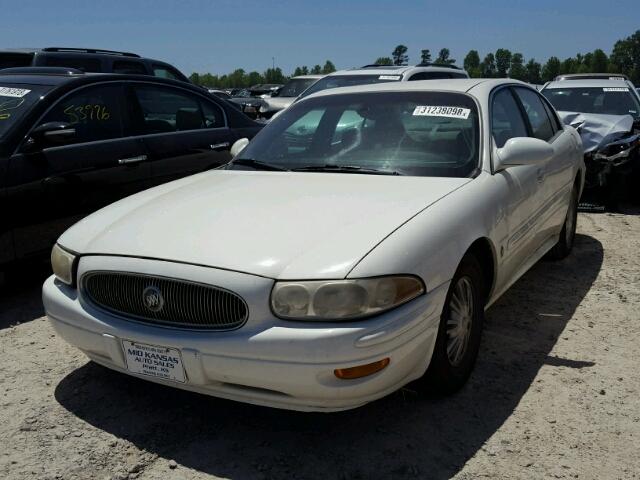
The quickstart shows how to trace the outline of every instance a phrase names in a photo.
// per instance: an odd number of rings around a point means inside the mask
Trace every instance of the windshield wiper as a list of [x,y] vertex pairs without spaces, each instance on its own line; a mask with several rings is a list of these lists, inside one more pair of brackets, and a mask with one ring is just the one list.
[[326,164],[324,165],[313,165],[291,169],[291,171],[300,172],[320,172],[343,173],[356,173],[380,175],[404,175],[400,172],[396,171],[362,167],[354,165],[332,165]]
[[256,170],[279,171],[289,171],[288,169],[275,165],[249,158],[237,158],[228,163],[227,165],[243,165],[255,168]]

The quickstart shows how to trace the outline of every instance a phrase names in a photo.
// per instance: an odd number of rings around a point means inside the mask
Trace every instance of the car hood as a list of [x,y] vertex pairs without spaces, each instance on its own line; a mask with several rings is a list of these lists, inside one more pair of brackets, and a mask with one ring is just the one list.
[[265,112],[268,111],[279,111],[284,109],[288,107],[295,101],[297,97],[268,97],[263,100],[264,104],[262,108]]
[[584,153],[596,151],[632,132],[634,119],[631,115],[618,115],[596,114],[560,111],[558,113],[564,123],[577,129],[581,137],[583,145]]
[[81,254],[109,254],[153,258],[197,264],[282,279],[344,278],[363,257],[387,236],[422,210],[471,180],[462,178],[433,178],[351,174],[214,170],[163,185],[122,200],[91,215],[70,228],[58,241],[63,247]]

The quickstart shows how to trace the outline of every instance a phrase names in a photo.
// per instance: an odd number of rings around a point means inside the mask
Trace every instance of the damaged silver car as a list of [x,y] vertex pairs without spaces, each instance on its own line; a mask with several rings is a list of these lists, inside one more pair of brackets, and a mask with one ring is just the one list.
[[555,107],[564,123],[572,126],[578,130],[582,138],[587,170],[585,197],[588,208],[616,210],[621,202],[639,201],[638,188],[640,184],[640,98],[633,84],[628,80],[621,78],[609,79],[561,80],[548,83],[541,92]]

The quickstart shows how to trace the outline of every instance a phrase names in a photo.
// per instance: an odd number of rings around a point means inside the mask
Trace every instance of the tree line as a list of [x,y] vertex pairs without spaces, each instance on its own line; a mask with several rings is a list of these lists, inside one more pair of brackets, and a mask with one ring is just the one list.
[[[486,53],[482,61],[478,50],[470,50],[464,58],[463,66],[472,78],[502,78],[507,77],[538,84],[552,80],[558,75],[576,73],[602,73],[625,74],[636,84],[640,84],[640,29],[630,36],[616,42],[609,56],[601,48],[561,60],[556,56],[551,56],[543,65],[532,58],[526,61],[522,54],[502,47],[493,52]],[[374,63],[381,65],[405,65],[409,62],[408,47],[399,44],[392,52],[391,57],[379,57]],[[430,50],[424,48],[420,53],[420,63],[454,64],[456,60],[451,58],[449,49],[443,47],[433,61]]]
[[[218,75],[207,73],[202,74],[194,72],[189,77],[192,82],[198,85],[210,88],[247,88],[259,84],[284,84],[290,77],[286,76],[279,67],[268,68],[268,69],[262,73],[255,71],[246,72],[244,69],[237,69],[228,74]],[[333,63],[328,59],[323,66],[317,65],[310,68],[307,66],[297,66],[291,76],[296,76],[314,74],[326,74],[334,72],[336,69]]]
[[[628,37],[617,41],[608,56],[601,48],[585,54],[579,53],[563,60],[555,56],[550,56],[543,65],[534,58],[526,59],[522,53],[511,51],[505,48],[500,48],[493,52],[486,53],[482,59],[478,50],[470,50],[463,59],[463,67],[471,77],[499,78],[508,77],[537,84],[552,80],[558,75],[573,73],[603,73],[626,74],[636,85],[640,85],[640,29]],[[247,72],[242,69],[237,69],[229,74],[219,76],[208,73],[202,74],[194,73],[190,76],[191,82],[211,88],[249,87],[261,83],[285,83],[288,78],[279,67],[268,69],[262,73],[255,71]],[[409,63],[408,47],[399,44],[388,57],[379,57],[374,63],[380,65],[405,65]],[[421,49],[419,63],[433,63],[451,65],[456,64],[456,59],[451,58],[449,49],[443,47],[433,59],[430,49]],[[336,70],[333,63],[327,59],[324,66],[316,65],[312,67],[297,66],[291,76],[314,74],[327,74]]]

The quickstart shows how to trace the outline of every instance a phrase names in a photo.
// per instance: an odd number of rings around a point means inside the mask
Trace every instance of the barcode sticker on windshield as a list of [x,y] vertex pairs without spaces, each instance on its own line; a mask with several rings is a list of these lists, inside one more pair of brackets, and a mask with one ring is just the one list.
[[413,113],[413,116],[432,116],[465,119],[469,118],[470,109],[466,108],[449,106],[416,106]]
[[605,92],[628,92],[629,90],[629,88],[623,87],[604,87],[603,90]]
[[6,87],[0,87],[0,96],[19,98],[23,97],[31,91],[32,90],[18,88]]
[[379,78],[379,80],[390,80],[395,81],[400,80],[401,76],[395,75],[380,75]]

